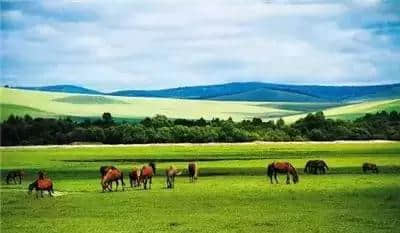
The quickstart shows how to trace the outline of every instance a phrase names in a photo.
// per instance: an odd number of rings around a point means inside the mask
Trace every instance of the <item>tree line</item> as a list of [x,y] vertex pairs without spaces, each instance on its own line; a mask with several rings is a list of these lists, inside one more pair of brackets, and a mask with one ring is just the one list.
[[23,117],[10,115],[8,119],[1,123],[1,146],[27,145],[68,144],[76,142],[87,142],[111,144],[156,143],[178,143],[189,142],[196,143],[219,142],[279,141],[321,141],[344,140],[368,140],[373,139],[400,140],[400,112],[394,111],[390,112],[382,111],[375,114],[368,114],[353,121],[327,119],[322,112],[312,113],[290,125],[285,124],[283,119],[266,121],[256,118],[235,122],[230,118],[226,120],[215,118],[209,121],[202,118],[196,120],[180,119],[170,119],[162,115],[158,115],[152,118],[148,117],[137,123],[115,122],[110,113],[104,113],[101,118],[94,120],[87,119],[82,121],[74,121],[67,117],[58,119],[46,118],[33,118],[27,114]]

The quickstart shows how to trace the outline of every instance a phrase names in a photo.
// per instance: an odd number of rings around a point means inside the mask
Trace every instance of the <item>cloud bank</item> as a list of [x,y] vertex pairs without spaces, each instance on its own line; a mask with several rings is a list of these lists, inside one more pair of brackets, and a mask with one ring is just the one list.
[[361,85],[400,82],[400,2],[393,0],[344,0],[340,1],[318,0],[215,0],[211,1],[185,0],[107,1],[103,0],[47,1],[1,1],[1,17],[2,21],[1,38],[2,83],[21,86],[31,86],[61,84],[76,84],[107,91],[121,89],[153,89],[192,85],[255,81],[295,84],[312,84]]

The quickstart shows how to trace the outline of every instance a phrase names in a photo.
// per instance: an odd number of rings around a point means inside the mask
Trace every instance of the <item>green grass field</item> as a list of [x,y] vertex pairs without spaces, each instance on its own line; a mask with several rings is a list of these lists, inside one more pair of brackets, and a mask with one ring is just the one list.
[[276,119],[282,117],[288,122],[291,123],[300,118],[305,116],[305,113],[323,110],[327,117],[345,119],[353,119],[362,116],[366,113],[373,113],[384,110],[389,111],[395,110],[400,111],[400,100],[387,100],[366,102],[354,104],[344,103],[311,103],[259,102],[225,101],[197,100],[168,99],[162,98],[144,98],[86,95],[21,90],[6,88],[0,88],[0,94],[1,120],[7,119],[10,114],[20,115],[29,114],[35,116],[61,117],[68,116],[74,117],[78,119],[100,117],[103,112],[110,112],[115,118],[122,119],[141,119],[159,114],[165,115],[170,118],[175,118],[198,119],[202,117],[208,120],[217,117],[224,119],[231,117],[236,121],[257,117],[265,120]]
[[[122,147],[94,147],[17,148],[2,148],[0,157],[2,177],[11,169],[25,169],[27,175],[22,185],[5,185],[4,178],[0,187],[1,201],[1,232],[127,232],[396,232],[400,229],[400,143],[305,143],[186,145],[153,145]],[[151,160],[157,161],[157,177],[154,178],[152,190],[133,189],[128,188],[123,192],[101,193],[98,168],[102,165],[114,164],[127,173],[133,166],[139,166]],[[265,175],[265,168],[267,163],[280,160],[289,161],[297,167],[300,174],[300,183],[293,185],[284,185],[285,176],[280,176],[281,184],[271,185]],[[27,185],[35,179],[35,175],[39,169],[44,169],[53,180],[55,185],[55,191],[64,195],[51,198],[35,199],[34,195],[30,196],[26,193]],[[304,175],[302,171],[306,161],[315,158],[324,159],[330,167],[327,175]],[[175,190],[166,190],[163,169],[172,163],[185,172],[182,176],[177,178]],[[189,183],[186,173],[186,168],[188,160],[199,160],[200,176],[196,183]],[[361,174],[361,164],[366,161],[376,163],[382,171],[378,174]]]

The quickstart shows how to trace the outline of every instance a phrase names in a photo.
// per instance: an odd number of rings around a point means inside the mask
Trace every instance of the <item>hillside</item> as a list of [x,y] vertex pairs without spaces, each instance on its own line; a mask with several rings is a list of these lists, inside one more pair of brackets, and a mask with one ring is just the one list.
[[109,93],[110,95],[123,96],[158,97],[170,98],[191,99],[209,99],[239,101],[274,101],[297,102],[342,102],[377,99],[400,98],[400,84],[383,85],[375,86],[337,86],[295,85],[288,85],[264,83],[252,82],[246,83],[231,83],[218,85],[198,86],[146,91],[140,90],[124,91],[120,91]]
[[[0,88],[2,119],[6,119],[11,114],[23,116],[25,114],[29,114],[34,116],[47,117],[69,116],[79,119],[100,117],[103,112],[110,112],[116,118],[127,120],[134,119],[142,119],[145,117],[161,114],[173,118],[199,119],[201,117],[210,120],[217,117],[225,120],[231,116],[233,120],[238,121],[255,117],[265,120],[276,119],[283,116],[286,122],[292,122],[309,112],[324,111],[326,116],[333,118],[348,119],[353,119],[366,113],[372,113],[383,110],[389,111],[394,110],[400,110],[400,99],[376,101],[368,101],[361,103],[315,102],[278,102],[274,101],[268,102],[228,101],[206,100],[193,100],[162,98],[138,97],[123,97],[73,94],[63,93],[34,91],[5,88]],[[300,100],[302,96],[292,96]],[[257,95],[261,94],[256,92]]]
[[20,87],[21,89],[45,91],[86,94],[101,94],[113,96],[136,97],[152,97],[163,98],[186,99],[220,100],[229,101],[259,101],[264,102],[268,101],[279,102],[349,102],[369,100],[379,100],[400,98],[400,84],[365,86],[328,86],[306,85],[289,85],[253,82],[248,82],[244,83],[231,83],[216,85],[195,86],[156,90],[129,90],[117,91],[109,93],[102,93],[94,90],[76,86],[68,85],[63,85],[40,87]]
[[103,94],[100,92],[95,90],[89,89],[86,88],[73,85],[51,85],[53,86],[34,87],[14,87],[18,89],[33,90],[39,91],[56,92],[70,93],[89,94]]

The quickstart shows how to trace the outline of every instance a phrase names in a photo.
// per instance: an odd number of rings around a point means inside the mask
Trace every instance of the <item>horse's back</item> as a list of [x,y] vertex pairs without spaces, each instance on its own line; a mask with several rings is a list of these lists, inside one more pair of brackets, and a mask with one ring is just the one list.
[[144,177],[152,177],[154,175],[153,170],[154,169],[150,166],[145,166],[141,169],[141,173],[140,175]]
[[53,184],[51,180],[47,178],[43,179],[38,179],[37,182],[37,188],[41,190],[45,190],[52,189]]

